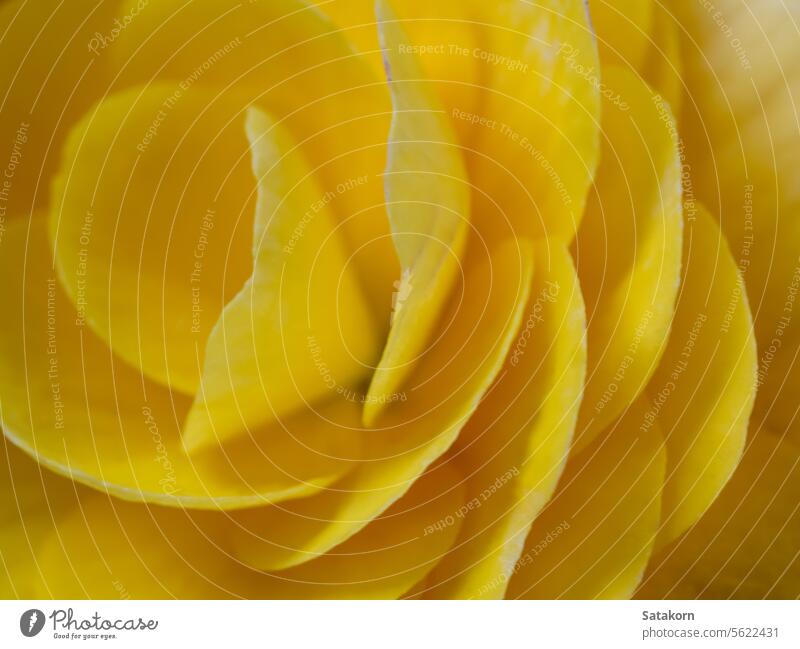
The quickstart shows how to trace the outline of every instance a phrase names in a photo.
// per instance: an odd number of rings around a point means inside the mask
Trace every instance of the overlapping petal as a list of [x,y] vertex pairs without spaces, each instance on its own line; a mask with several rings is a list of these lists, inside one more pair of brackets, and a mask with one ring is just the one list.
[[384,511],[427,470],[434,473],[439,469],[430,466],[446,452],[477,407],[479,401],[499,371],[521,323],[530,292],[533,269],[532,250],[524,242],[514,241],[479,255],[456,289],[441,323],[441,333],[412,376],[403,393],[404,399],[395,403],[381,422],[382,428],[366,435],[366,459],[348,476],[323,493],[282,506],[240,512],[235,516],[242,526],[231,540],[236,554],[247,563],[268,570],[283,569],[311,560],[347,539]]
[[575,254],[582,287],[586,297],[589,327],[589,372],[576,443],[581,449],[621,414],[646,386],[665,348],[679,286],[683,229],[679,154],[675,121],[667,105],[635,73],[609,65],[604,68],[603,80],[612,93],[603,97],[603,151],[597,177],[575,245]]
[[524,321],[503,370],[460,437],[453,454],[469,475],[467,499],[455,515],[464,523],[453,549],[428,578],[421,595],[437,598],[501,598],[523,549],[524,541],[537,515],[552,495],[567,459],[579,408],[586,365],[585,312],[576,273],[569,253],[560,243],[542,242],[536,248],[536,270]]
[[403,271],[396,288],[391,329],[380,362],[374,372],[365,404],[364,417],[366,425],[372,425],[387,402],[392,400],[429,342],[439,317],[456,282],[469,230],[470,189],[462,156],[456,145],[455,135],[430,83],[424,78],[403,29],[386,2],[379,2],[380,32],[394,107],[394,115],[389,136],[389,154],[385,180],[387,205],[393,240]]
[[183,448],[179,432],[191,400],[147,379],[119,358],[89,330],[76,324],[76,311],[58,284],[49,252],[45,220],[37,217],[30,222],[18,221],[9,228],[0,255],[0,270],[5,278],[1,299],[18,306],[3,319],[0,332],[0,399],[3,430],[6,437],[48,468],[77,481],[125,499],[153,502],[175,507],[236,508],[264,504],[313,493],[350,471],[360,456],[359,436],[346,426],[348,411],[360,411],[350,403],[338,399],[316,411],[305,411],[275,426],[258,429],[236,443],[189,458]]
[[184,443],[192,451],[235,437],[293,412],[312,409],[317,400],[334,399],[352,400],[362,388],[380,354],[380,338],[354,265],[349,258],[344,238],[329,205],[332,198],[321,189],[300,150],[278,123],[254,107],[247,116],[247,132],[252,147],[253,169],[259,184],[253,240],[254,258],[252,274],[236,297],[226,304],[208,339],[202,381],[184,428]]

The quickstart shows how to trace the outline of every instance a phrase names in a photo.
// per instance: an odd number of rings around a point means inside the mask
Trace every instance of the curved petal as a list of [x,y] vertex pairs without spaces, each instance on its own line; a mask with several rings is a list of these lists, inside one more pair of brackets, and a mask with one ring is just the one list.
[[536,521],[525,545],[525,551],[516,566],[508,588],[508,598],[627,598],[634,592],[643,574],[653,548],[660,517],[660,503],[666,460],[662,439],[655,428],[643,434],[638,428],[643,412],[642,404],[636,401],[608,436],[598,440],[581,454],[570,459],[558,492]]
[[665,348],[679,285],[683,229],[681,197],[680,165],[675,124],[668,107],[634,74],[619,68],[605,68],[603,79],[617,94],[604,102],[603,127],[605,138],[602,159],[592,196],[575,244],[578,271],[586,300],[589,320],[589,375],[578,427],[577,449],[583,448],[613,421],[644,389]]
[[599,157],[600,98],[599,59],[587,7],[584,2],[500,0],[482,3],[478,19],[484,23],[478,51],[485,97],[476,115],[470,115],[466,106],[453,116],[470,122],[474,135],[474,145],[478,150],[470,169],[472,183],[489,199],[478,201],[473,220],[484,236],[494,236],[509,221],[517,236],[558,237],[570,242],[578,228]]
[[143,378],[140,373],[116,358],[103,342],[75,323],[77,315],[52,273],[44,218],[27,223],[19,221],[11,225],[0,253],[3,303],[14,306],[0,324],[0,413],[5,436],[47,467],[70,478],[122,498],[180,507],[226,509],[260,505],[311,494],[347,474],[361,455],[358,435],[347,423],[358,420],[360,406],[337,399],[316,412],[308,411],[229,445],[191,458],[183,451],[179,427],[190,406],[189,400]]
[[381,341],[343,239],[328,205],[333,198],[322,190],[299,149],[278,123],[255,107],[248,112],[247,131],[252,148],[253,168],[259,185],[253,244],[255,260],[253,274],[238,295],[227,305],[209,337],[201,385],[182,434],[190,452],[216,444],[298,410],[311,408],[313,403],[327,398],[350,399],[368,378],[370,370],[379,357]]
[[323,493],[291,504],[239,512],[235,517],[242,527],[230,540],[237,555],[249,564],[265,570],[283,569],[311,560],[352,536],[399,498],[426,469],[450,447],[500,369],[520,325],[530,290],[533,269],[532,252],[523,242],[513,241],[488,252],[486,256],[466,265],[470,270],[456,291],[441,324],[442,331],[436,343],[420,363],[401,398],[387,408],[382,430],[372,431],[365,441],[367,447],[365,461],[348,476]]
[[797,496],[800,491],[800,447],[792,440],[765,428],[750,437],[742,460],[728,484],[696,525],[673,546],[666,549],[654,558],[649,572],[636,596],[647,599],[673,598],[678,599],[708,598],[713,599],[796,599],[800,594],[800,509]]
[[245,567],[214,542],[214,529],[218,532],[232,523],[225,518],[120,501],[99,494],[83,495],[75,513],[58,515],[57,527],[46,536],[35,557],[42,573],[33,596],[103,599],[121,598],[154,599],[173,597],[184,599],[215,598],[392,598],[400,596],[433,566],[459,533],[457,524],[426,535],[426,531],[459,507],[464,492],[458,485],[458,474],[450,469],[441,471],[437,480],[423,480],[381,517],[333,552],[306,565],[277,574],[266,574]]
[[196,88],[177,94],[172,85],[156,84],[109,97],[83,119],[69,137],[53,192],[49,226],[59,276],[78,311],[78,320],[109,344],[119,356],[157,382],[193,396],[198,384],[205,341],[225,303],[235,295],[249,275],[254,186],[239,104]]
[[[253,104],[262,107],[288,130],[301,147],[325,193],[336,195],[335,209],[374,307],[388,322],[392,283],[399,274],[392,250],[380,177],[386,160],[386,138],[392,111],[384,80],[353,49],[339,30],[315,7],[302,0],[276,0],[248,2],[237,0],[161,0],[149,3],[109,47],[108,64],[115,76],[116,88],[168,80],[178,92],[184,88],[207,87],[221,97],[232,95],[242,109]],[[134,11],[140,0],[123,0],[120,12]]]
[[470,190],[460,152],[456,147],[455,135],[430,83],[426,81],[414,54],[405,52],[410,46],[400,24],[387,4],[383,1],[378,3],[379,28],[386,59],[387,71],[394,106],[385,183],[390,222],[394,244],[402,267],[402,276],[397,287],[392,324],[380,362],[373,375],[364,409],[365,425],[372,425],[386,404],[401,388],[427,345],[456,282],[467,238],[470,203]]
[[711,217],[701,207],[695,221],[688,221],[684,245],[681,289],[667,349],[648,389],[648,411],[643,427],[657,421],[667,443],[667,480],[664,488],[662,522],[657,545],[669,543],[694,523],[713,502],[737,466],[744,447],[756,389],[756,348],[749,307],[735,262],[718,227]]
[[552,495],[567,459],[578,412],[586,369],[585,312],[576,273],[569,252],[559,243],[544,242],[537,245],[535,276],[523,326],[501,374],[460,436],[453,453],[469,476],[467,499],[456,515],[464,521],[455,546],[429,576],[421,596],[441,599],[502,598],[533,521]]
[[67,3],[57,0],[7,0],[0,5],[0,85],[0,171],[4,180],[0,187],[0,224],[16,216],[25,217],[46,206],[50,197],[49,182],[58,164],[61,146],[70,128],[105,91],[106,78],[103,62],[103,42],[115,26],[116,4],[115,0],[77,0]]
[[[746,283],[754,319],[762,372],[770,373],[776,338],[785,349],[800,340],[796,301],[800,272],[800,142],[800,68],[796,63],[800,54],[800,7],[795,3],[756,0],[745,4],[734,0],[717,0],[714,13],[706,11],[701,4],[673,2],[670,8],[680,17],[687,33],[684,39],[685,74],[688,87],[682,130],[687,141],[696,194],[718,219]],[[798,392],[794,382],[779,380],[763,383],[759,414],[768,416],[770,426],[781,431],[789,422],[779,413],[796,410]],[[791,353],[784,363],[793,363]]]

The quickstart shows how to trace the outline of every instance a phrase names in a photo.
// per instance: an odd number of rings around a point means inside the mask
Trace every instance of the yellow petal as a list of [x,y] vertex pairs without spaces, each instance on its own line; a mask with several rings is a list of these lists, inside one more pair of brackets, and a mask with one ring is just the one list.
[[[546,1],[533,3],[513,0],[483,3],[478,19],[486,25],[480,48],[482,85],[486,90],[483,104],[474,115],[453,112],[455,119],[470,121],[478,153],[473,158],[470,172],[477,191],[474,222],[484,236],[496,236],[508,223],[517,236],[556,236],[568,241],[572,239],[580,221],[599,155],[599,59],[586,5],[581,2]],[[469,107],[459,107],[468,113]]]
[[651,47],[651,34],[660,31],[662,27],[660,23],[655,27],[655,3],[650,0],[589,0],[591,20],[597,36],[600,56],[604,65],[617,65],[632,71],[640,69],[648,55]]
[[[377,310],[388,322],[392,282],[398,277],[397,264],[391,249],[380,175],[384,168],[391,107],[384,80],[356,54],[341,32],[316,8],[301,0],[262,0],[251,2],[236,0],[161,0],[149,3],[123,31],[109,48],[108,65],[116,76],[116,86],[152,83],[154,79],[168,81],[176,91],[206,86],[219,97],[233,96],[243,110],[253,103],[265,109],[290,132],[303,149],[324,191],[335,195],[334,208],[354,254],[353,258]],[[140,0],[123,0],[120,12],[132,11]]]
[[82,492],[80,487],[50,473],[12,445],[7,439],[1,438],[0,443],[0,599],[31,599],[36,597],[40,584],[41,573],[36,558],[37,549],[53,531],[58,521],[76,503],[76,493]]
[[666,7],[660,3],[656,3],[653,9],[654,14],[653,21],[657,27],[652,35],[653,40],[646,58],[641,69],[642,75],[649,85],[663,96],[676,118],[681,114],[684,90],[683,69],[680,34],[682,26]]
[[366,459],[356,470],[325,492],[291,504],[240,512],[234,517],[243,527],[230,540],[237,556],[249,564],[265,570],[283,569],[311,560],[349,538],[398,499],[425,470],[450,447],[501,367],[521,323],[531,287],[532,252],[524,242],[513,241],[497,248],[467,265],[470,270],[454,292],[435,344],[417,367],[400,399],[387,408],[382,430],[372,431],[366,439]]
[[[772,381],[775,340],[785,349],[800,342],[796,300],[800,277],[800,220],[797,216],[800,205],[800,155],[797,106],[800,99],[800,68],[796,63],[800,54],[797,30],[799,15],[797,4],[758,0],[744,4],[733,0],[718,0],[714,14],[705,10],[702,4],[677,2],[670,3],[688,32],[684,38],[685,75],[688,86],[682,128],[688,146],[695,192],[718,220],[744,278],[754,318],[761,373],[765,375],[759,400],[759,414],[769,416],[769,425],[781,431],[789,424],[785,414],[797,408],[797,389],[794,381],[783,382],[785,374],[778,368]],[[792,364],[793,351],[778,365]]]
[[0,224],[15,216],[25,217],[47,205],[50,197],[49,182],[59,162],[61,146],[72,125],[105,91],[103,39],[109,39],[118,16],[114,0],[81,0],[65,3],[60,0],[9,0],[0,6],[0,103],[0,141],[2,145],[2,161],[0,165]]
[[271,428],[257,430],[233,444],[190,458],[183,451],[179,427],[190,406],[190,400],[144,378],[120,359],[87,329],[75,325],[76,313],[52,272],[44,219],[38,218],[29,223],[18,221],[10,226],[0,253],[3,303],[11,306],[0,324],[0,413],[5,436],[48,468],[75,480],[126,499],[197,508],[236,508],[266,504],[313,493],[345,475],[360,456],[358,435],[345,424],[359,418],[360,406],[337,399],[316,411],[308,410]]
[[387,64],[387,74],[394,104],[394,114],[389,139],[389,155],[386,172],[386,196],[394,244],[402,267],[402,275],[396,288],[392,325],[381,360],[373,375],[364,409],[364,420],[367,425],[373,424],[385,405],[400,389],[429,343],[439,317],[446,304],[457,278],[468,231],[470,189],[460,152],[456,146],[455,135],[430,83],[424,79],[415,54],[405,52],[410,46],[405,33],[386,2],[378,2],[380,32]]
[[653,420],[657,421],[666,441],[668,462],[667,479],[664,489],[662,523],[657,545],[669,543],[694,523],[712,503],[736,468],[743,450],[756,389],[756,349],[748,303],[736,265],[717,225],[704,209],[698,209],[696,220],[688,221],[684,246],[681,291],[667,349],[647,389],[648,411],[642,426],[645,431]]
[[575,246],[578,269],[587,305],[589,325],[589,375],[578,427],[577,449],[583,448],[615,419],[644,389],[665,347],[679,285],[682,233],[680,165],[675,124],[668,107],[634,73],[610,66],[604,69],[603,80],[616,94],[604,101],[603,121],[604,147],[597,178]]
[[667,548],[654,558],[649,572],[636,596],[647,599],[673,598],[678,599],[708,598],[713,599],[796,599],[800,594],[800,567],[797,550],[800,545],[800,511],[797,504],[797,495],[800,491],[800,448],[794,441],[763,428],[752,436],[739,466],[719,497],[694,527],[673,546]]
[[191,395],[198,385],[205,341],[225,303],[235,295],[249,275],[254,186],[239,104],[195,88],[177,96],[172,85],[156,84],[109,97],[86,116],[70,135],[55,185],[49,225],[59,276],[77,309],[80,326],[85,323],[125,361],[141,369],[148,378]]
[[[393,9],[407,37],[409,48],[404,44],[400,54],[418,56],[418,63],[423,73],[422,77],[429,80],[450,115],[454,109],[472,114],[478,110],[482,92],[483,50],[480,46],[481,28],[478,5],[474,0],[462,0],[457,3],[404,0],[393,4]],[[383,71],[382,52],[378,37],[378,26],[374,0],[324,0],[317,5],[343,32],[345,36],[358,50],[374,69]],[[461,144],[468,145],[474,130],[468,121],[455,119],[452,125],[460,137]]]
[[453,453],[469,477],[467,498],[456,515],[464,521],[456,546],[426,579],[428,587],[422,591],[422,596],[437,598],[502,598],[533,521],[552,494],[567,459],[577,417],[586,369],[585,312],[577,277],[568,252],[561,244],[548,242],[537,245],[535,277],[523,324],[503,371],[460,437]]
[[448,526],[439,524],[461,505],[463,493],[457,472],[443,468],[436,479],[424,479],[382,516],[331,553],[303,566],[277,574],[262,573],[245,567],[214,543],[213,536],[233,523],[219,515],[200,514],[148,505],[127,503],[98,494],[83,497],[76,512],[59,516],[57,529],[52,530],[38,549],[36,558],[42,574],[34,596],[105,599],[128,598],[320,598],[398,598],[435,564],[458,534],[458,523]]
[[598,440],[578,456],[570,459],[557,493],[534,524],[509,586],[508,598],[626,598],[632,594],[640,580],[651,553],[659,524],[661,490],[665,472],[665,454],[660,434],[654,428],[643,434],[638,428],[643,409],[638,401],[615,426],[610,436]]
[[464,489],[460,474],[449,465],[445,465],[417,481],[406,494],[381,516],[347,541],[316,560],[273,575],[275,582],[274,590],[282,597],[312,599],[329,598],[392,599],[400,597],[425,576],[449,550],[459,533],[462,521],[456,516],[464,501]]
[[255,108],[248,113],[247,132],[252,147],[253,169],[259,185],[254,234],[255,270],[243,289],[225,308],[208,341],[202,383],[186,423],[184,438],[187,449],[194,450],[234,437],[298,409],[309,409],[314,402],[327,397],[351,401],[380,355],[380,341],[353,265],[348,263],[348,250],[329,207],[330,198],[321,188],[303,156],[288,134],[266,114]]

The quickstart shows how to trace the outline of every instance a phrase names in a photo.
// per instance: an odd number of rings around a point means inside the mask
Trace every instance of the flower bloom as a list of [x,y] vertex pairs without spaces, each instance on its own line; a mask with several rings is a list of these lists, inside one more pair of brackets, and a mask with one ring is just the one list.
[[396,1],[207,0],[4,0],[0,5],[3,96],[0,204],[0,291],[5,309],[0,328],[0,420],[4,432],[0,586],[7,597],[497,598],[798,597],[798,491],[796,294],[800,286],[800,234],[791,210],[798,205],[797,14],[778,3],[598,0]]

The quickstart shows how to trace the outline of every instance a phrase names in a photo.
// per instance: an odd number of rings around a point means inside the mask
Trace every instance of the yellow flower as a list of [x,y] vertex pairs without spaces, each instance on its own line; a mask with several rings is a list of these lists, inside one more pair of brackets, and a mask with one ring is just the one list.
[[800,285],[800,236],[790,210],[797,205],[796,22],[782,3],[680,2],[617,0],[379,1],[221,0],[6,0],[0,4],[3,168],[0,190],[0,294],[6,311],[0,327],[0,418],[4,431],[0,593],[8,597],[496,598],[505,597],[797,597],[798,481],[795,296]]

